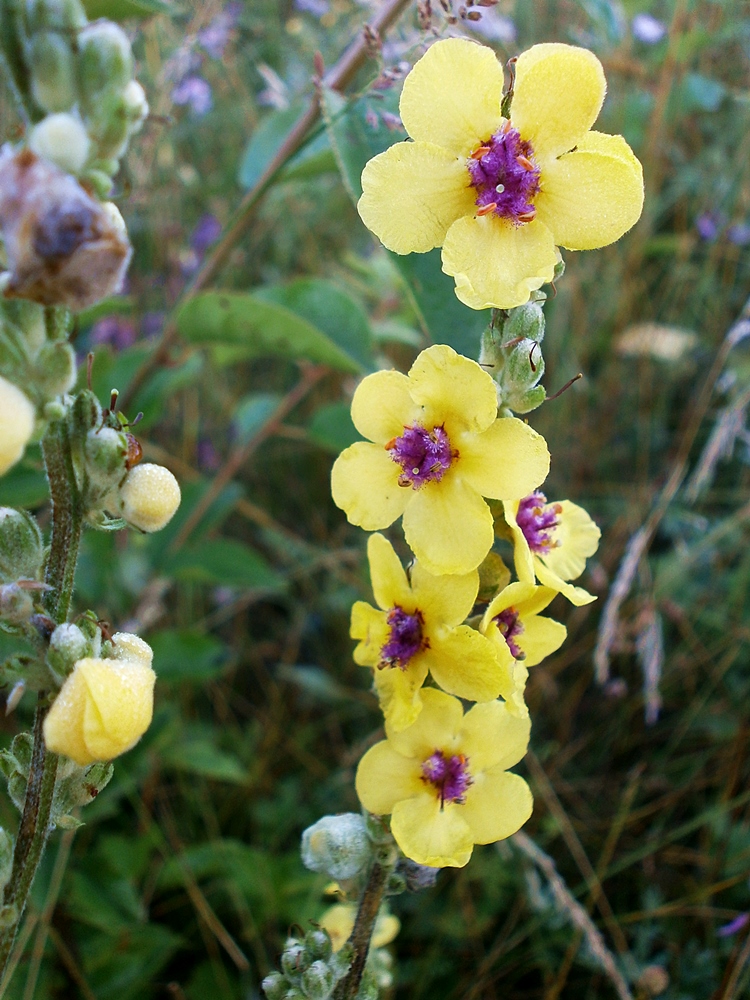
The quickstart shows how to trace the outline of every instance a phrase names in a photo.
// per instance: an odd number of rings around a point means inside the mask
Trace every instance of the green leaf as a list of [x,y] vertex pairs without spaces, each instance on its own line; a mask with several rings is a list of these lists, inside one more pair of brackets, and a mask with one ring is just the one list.
[[234,345],[243,349],[245,358],[266,355],[308,359],[346,372],[361,373],[363,365],[356,355],[358,350],[347,351],[332,340],[326,332],[284,306],[249,293],[208,292],[197,296],[186,304],[178,315],[177,321],[181,336],[195,344],[212,345]]
[[320,408],[314,415],[309,425],[308,430],[309,437],[314,443],[331,452],[337,454],[356,441],[361,439],[351,419],[349,405],[343,402],[337,402]]
[[233,423],[237,433],[237,444],[243,444],[252,439],[268,421],[278,406],[282,398],[278,393],[253,393],[244,397],[238,405],[233,418]]
[[[289,108],[272,112],[264,118],[252,134],[241,160],[238,175],[239,185],[246,189],[252,188],[258,181],[282,145],[287,135],[305,111],[304,103],[297,102]],[[279,174],[279,180],[304,179],[323,173],[336,171],[336,164],[325,130],[312,136]]]
[[166,560],[165,570],[181,579],[188,579],[206,583],[278,592],[284,588],[284,578],[269,565],[256,551],[240,541],[227,538],[212,538],[185,546]]
[[159,632],[147,638],[154,652],[154,667],[160,681],[180,683],[184,681],[205,682],[218,676],[223,670],[226,657],[226,649],[223,643],[213,636],[190,629],[176,629]]
[[285,307],[320,330],[351,357],[355,359],[364,370],[372,370],[374,366],[372,351],[372,334],[368,316],[356,301],[331,282],[323,279],[299,279],[288,284],[268,287],[256,292],[256,297]]
[[208,736],[202,737],[189,736],[179,743],[162,751],[161,759],[163,763],[176,769],[199,775],[216,780],[242,784],[248,781],[248,770],[233,756],[219,749]]
[[179,13],[177,6],[164,0],[83,0],[83,4],[89,19],[93,20],[101,17],[116,21],[123,20],[134,17],[142,18],[156,14],[167,14],[173,17]]
[[49,489],[44,472],[32,466],[29,461],[31,449],[30,448],[23,461],[13,468],[0,479],[0,506],[35,508],[45,503],[49,496]]

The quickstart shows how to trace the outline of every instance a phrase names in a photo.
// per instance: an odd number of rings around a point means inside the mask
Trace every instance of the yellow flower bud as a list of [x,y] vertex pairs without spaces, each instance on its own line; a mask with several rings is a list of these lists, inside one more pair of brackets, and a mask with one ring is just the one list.
[[143,659],[121,660],[86,658],[78,661],[63,685],[45,720],[44,733],[48,749],[63,754],[82,766],[111,759],[124,753],[137,743],[152,721],[155,673]]
[[90,142],[84,125],[78,116],[65,112],[48,115],[33,128],[29,140],[30,147],[38,156],[51,161],[67,173],[78,174],[83,168],[89,156]]
[[150,646],[145,641],[135,634],[123,632],[117,632],[112,637],[112,651],[110,655],[113,659],[120,661],[125,660],[134,661],[150,667],[153,660],[153,652]]
[[35,421],[35,409],[32,403],[17,386],[0,376],[0,476],[4,473],[20,459],[27,443],[33,433]]
[[162,529],[171,519],[179,507],[181,496],[179,484],[171,472],[164,467],[149,463],[144,463],[133,468],[129,471],[120,490],[120,496],[122,515],[127,522],[145,532],[151,533]]

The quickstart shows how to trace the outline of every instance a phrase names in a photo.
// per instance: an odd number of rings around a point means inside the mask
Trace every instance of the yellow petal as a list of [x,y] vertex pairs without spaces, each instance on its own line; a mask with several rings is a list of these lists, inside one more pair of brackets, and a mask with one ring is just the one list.
[[462,815],[471,830],[475,843],[488,844],[507,838],[518,831],[531,816],[533,809],[533,799],[528,784],[519,776],[500,769],[494,769],[479,776],[467,792],[466,801],[462,808]]
[[320,926],[328,932],[334,952],[338,952],[348,939],[353,929],[356,916],[356,907],[352,904],[342,904],[331,906],[319,919]]
[[383,947],[392,942],[398,934],[400,930],[400,921],[395,915],[387,913],[380,913],[377,918],[373,932],[371,947],[376,948]]
[[549,452],[544,438],[521,420],[512,418],[499,418],[482,434],[461,442],[458,467],[461,475],[483,496],[498,499],[520,499],[530,494],[544,481],[549,471],[550,461]]
[[[519,505],[519,501],[504,501],[503,505],[506,522],[510,529],[513,537],[514,559],[515,570],[519,580],[525,583],[534,584],[536,579],[534,560],[526,538],[517,523],[516,518]],[[557,592],[559,588],[554,588]]]
[[544,586],[555,590],[560,593],[576,606],[588,605],[597,599],[584,589],[563,580],[546,566],[538,557],[533,557],[533,563],[536,576]]
[[65,755],[81,766],[86,766],[97,760],[91,754],[84,740],[83,727],[84,709],[88,690],[83,675],[74,670],[65,681],[44,722],[44,736],[48,749],[56,753]]
[[430,484],[413,493],[403,516],[403,526],[407,543],[424,566],[435,575],[468,573],[479,565],[491,547],[494,539],[492,515],[486,503],[473,488],[450,472],[442,481]]
[[472,701],[483,702],[494,700],[500,695],[503,685],[503,675],[492,645],[487,638],[469,626],[462,625],[440,638],[433,638],[430,648],[424,651],[422,658],[429,668],[434,680],[443,690],[460,698]]
[[428,629],[433,628],[436,623],[454,626],[464,621],[471,611],[476,600],[479,584],[479,576],[476,570],[462,575],[449,575],[435,576],[429,572],[417,561],[410,572],[415,605],[424,613]]
[[399,558],[390,542],[382,534],[376,534],[369,537],[367,549],[372,586],[376,602],[382,609],[387,610],[398,605],[409,611],[413,610],[414,598],[405,572]]
[[563,580],[575,580],[585,571],[586,559],[597,551],[601,535],[600,529],[584,509],[568,500],[560,501],[561,512],[559,516],[559,524],[554,531],[554,541],[558,544],[541,558],[547,567]]
[[423,408],[424,415],[421,421],[428,427],[444,423],[449,436],[466,431],[480,433],[490,427],[497,417],[497,396],[495,384],[490,376],[474,361],[459,354],[448,345],[435,345],[421,352],[410,369],[409,376],[412,399]]
[[475,704],[465,716],[458,740],[461,750],[469,759],[469,769],[473,777],[486,770],[497,767],[505,769],[512,766],[522,759],[527,750],[530,734],[530,721],[513,716],[502,701]]
[[511,122],[520,132],[523,139],[531,141],[537,159],[546,168],[547,160],[570,150],[581,141],[598,117],[606,92],[606,82],[601,63],[593,53],[585,49],[559,43],[543,43],[533,46],[519,57],[516,66],[514,95],[511,107]]
[[343,451],[332,466],[331,485],[333,499],[337,506],[345,512],[349,522],[369,531],[386,528],[402,514],[410,498],[411,490],[402,488],[398,484],[400,469],[381,445],[358,442]]
[[443,243],[442,258],[442,271],[454,277],[458,299],[473,309],[499,308],[508,309],[525,304],[529,299],[531,291],[552,280],[558,258],[551,232],[538,220],[518,226],[494,216],[463,216],[450,227]]
[[372,441],[384,445],[394,438],[403,434],[405,425],[412,425],[421,412],[411,399],[409,379],[404,374],[396,371],[379,371],[364,378],[357,388],[352,399],[351,414],[352,420],[360,434]]
[[387,641],[390,630],[386,620],[386,612],[375,609],[365,602],[358,601],[353,604],[351,615],[350,632],[351,637],[360,641],[353,654],[354,661],[360,665],[374,667],[379,664],[382,647]]
[[363,193],[356,208],[365,224],[389,250],[399,254],[428,251],[442,245],[446,232],[455,220],[474,210],[476,193],[470,186],[470,177],[464,161],[457,159],[454,153],[428,142],[399,142],[367,162],[362,175]]
[[413,139],[435,143],[453,152],[457,156],[465,157],[494,133],[500,124],[503,83],[503,70],[491,49],[465,39],[452,38],[436,42],[415,65],[405,80],[400,101],[400,115],[407,132]]
[[518,608],[520,604],[534,594],[536,589],[532,583],[520,582],[514,582],[505,587],[491,602],[487,608],[483,617],[482,626],[483,631],[489,625],[493,618],[503,611],[511,607]]
[[525,630],[515,640],[517,645],[525,655],[523,662],[526,667],[534,666],[561,647],[567,635],[567,629],[563,624],[542,616],[536,615],[526,618],[520,617]]
[[421,763],[405,757],[393,750],[389,741],[381,741],[367,751],[358,766],[356,777],[356,792],[364,808],[377,815],[386,815],[391,813],[396,803],[424,792],[424,784],[421,780]]
[[546,608],[557,595],[557,591],[547,587],[539,586],[534,588],[528,596],[518,602],[516,606],[522,618],[528,616],[536,615]]
[[385,720],[387,730],[389,734],[398,733],[414,724],[422,711],[423,704],[421,694],[421,689],[427,676],[428,668],[422,653],[414,657],[405,670],[395,667],[376,670],[374,674],[374,685]]
[[88,690],[84,709],[83,728],[84,741],[93,759],[108,760],[125,752],[139,740],[150,724],[153,713],[153,693],[155,678],[153,670],[142,662],[89,659],[78,661],[75,669],[83,675]]
[[547,164],[543,173],[542,189],[536,201],[538,217],[552,232],[555,243],[572,250],[587,250],[606,246],[616,241],[637,222],[641,214],[644,196],[642,168],[622,137],[588,133],[599,136],[596,143],[581,144],[577,150]]
[[0,476],[4,473],[22,457],[27,443],[33,433],[36,415],[34,406],[26,396],[15,384],[0,376]]
[[486,624],[482,623],[482,633],[492,645],[499,670],[499,696],[507,702],[515,695],[517,688],[515,677],[515,670],[516,662],[504,637],[493,621],[489,619]]
[[397,753],[416,760],[419,767],[437,749],[452,748],[463,721],[463,711],[460,701],[434,688],[424,688],[422,692],[422,711],[415,723],[404,731],[396,734],[392,733],[390,727],[386,724],[386,730],[390,744]]
[[472,833],[462,814],[463,806],[448,804],[441,810],[438,797],[433,794],[425,793],[417,797],[398,802],[394,807],[391,820],[391,831],[400,848],[407,857],[419,864],[434,867],[463,867],[470,859],[474,843]]

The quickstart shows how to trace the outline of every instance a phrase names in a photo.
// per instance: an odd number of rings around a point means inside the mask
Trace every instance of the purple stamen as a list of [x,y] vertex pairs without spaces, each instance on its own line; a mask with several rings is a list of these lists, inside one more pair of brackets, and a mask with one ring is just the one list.
[[407,668],[411,659],[418,653],[429,647],[429,640],[423,636],[424,617],[418,609],[411,614],[396,604],[388,613],[387,622],[390,627],[390,632],[388,640],[381,649],[380,667],[398,667],[403,670]]
[[469,761],[463,754],[453,755],[448,758],[442,750],[436,750],[422,763],[422,781],[433,786],[440,796],[441,808],[447,801],[459,804],[464,804],[467,790],[473,782],[468,766]]
[[492,619],[503,636],[508,646],[511,653],[516,660],[524,660],[526,655],[515,642],[515,637],[521,634],[525,631],[524,626],[520,619],[519,613],[512,606],[502,611]]
[[540,189],[540,171],[533,160],[533,148],[529,142],[521,139],[519,132],[506,123],[483,145],[473,152],[467,163],[472,185],[478,192],[476,200],[480,215],[493,213],[518,225],[534,220],[536,212],[533,201]]
[[546,496],[538,490],[520,501],[516,517],[516,521],[524,536],[532,552],[542,555],[547,554],[549,550],[558,546],[559,542],[554,541],[552,533],[560,523],[559,516],[562,512],[562,506],[558,503],[547,504]]
[[404,428],[404,433],[385,445],[393,460],[402,467],[403,471],[399,478],[399,485],[418,489],[427,483],[440,481],[458,453],[452,451],[450,441],[443,426],[437,426],[428,431],[419,424]]

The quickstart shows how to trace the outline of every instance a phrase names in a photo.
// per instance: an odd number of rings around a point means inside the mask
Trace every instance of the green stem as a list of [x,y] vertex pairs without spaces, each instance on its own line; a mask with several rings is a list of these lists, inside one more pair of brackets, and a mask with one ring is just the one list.
[[[58,760],[57,755],[48,751],[44,742],[43,725],[48,709],[46,692],[40,692],[34,721],[33,746],[23,811],[15,845],[11,876],[3,894],[5,925],[0,933],[0,999],[4,994],[10,980],[5,974],[18,928],[49,833],[51,808],[54,794]],[[83,510],[73,467],[68,429],[64,420],[51,426],[42,444],[52,503],[52,537],[45,582],[52,588],[45,595],[46,610],[56,624],[66,621],[71,601],[83,521]]]
[[381,904],[386,884],[391,868],[376,861],[371,868],[368,880],[359,903],[358,914],[348,943],[353,946],[354,952],[351,966],[348,973],[338,984],[334,993],[334,1000],[354,1000],[358,993],[368,954],[373,930]]

